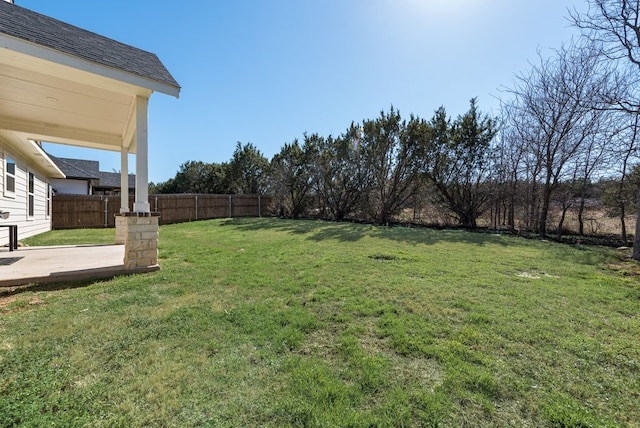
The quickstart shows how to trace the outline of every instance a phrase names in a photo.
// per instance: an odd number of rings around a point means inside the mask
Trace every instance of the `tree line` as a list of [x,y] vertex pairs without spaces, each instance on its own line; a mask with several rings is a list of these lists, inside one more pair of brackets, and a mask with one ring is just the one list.
[[498,131],[497,119],[481,114],[476,99],[471,99],[469,111],[454,120],[450,118],[442,106],[429,121],[413,115],[406,119],[392,106],[389,111],[381,111],[379,117],[351,124],[345,132],[336,137],[305,134],[302,139],[286,143],[269,162],[253,144],[237,144],[231,160],[226,163],[209,163],[190,161],[183,164],[175,177],[163,183],[152,184],[151,191],[155,193],[267,193],[275,198],[277,215],[298,218],[314,212],[317,217],[339,221],[349,218],[384,224],[392,222],[401,211],[412,203],[418,193],[427,185],[432,189],[437,203],[453,215],[462,226],[475,227],[477,219],[487,208],[491,199],[491,170],[495,156],[492,142]]
[[[640,98],[640,46],[639,3],[620,0],[588,0],[588,14],[570,10],[570,18],[583,35],[545,56],[540,52],[528,71],[515,75],[513,85],[504,88],[499,117],[490,117],[479,110],[477,98],[471,99],[468,111],[453,119],[442,106],[428,120],[412,115],[405,119],[393,106],[375,118],[352,123],[338,136],[309,134],[283,145],[279,153],[268,161],[253,144],[237,144],[231,160],[225,163],[186,162],[173,179],[152,186],[151,191],[162,193],[268,193],[276,199],[276,214],[296,218],[308,215],[334,220],[354,219],[384,224],[394,221],[404,209],[429,201],[460,226],[475,228],[481,216],[489,211],[494,225],[511,229],[524,228],[545,236],[553,232],[561,233],[567,210],[577,208],[580,233],[584,233],[584,209],[590,199],[598,198],[619,215],[623,240],[627,240],[626,214],[637,206],[637,177]],[[549,224],[551,208],[561,212],[558,224]],[[636,245],[634,256],[640,259],[640,246]]]
[[[569,132],[570,124],[563,124],[565,142],[555,142],[554,137],[526,139],[523,132],[535,132],[534,123],[521,121],[507,122],[515,117],[516,107],[512,104],[504,106],[511,116],[492,118],[480,111],[476,99],[471,99],[468,111],[455,119],[448,116],[444,107],[440,107],[428,121],[413,115],[405,120],[394,107],[375,118],[352,123],[339,137],[309,134],[285,144],[270,161],[251,143],[237,144],[231,160],[225,163],[185,162],[173,179],[151,186],[154,193],[220,193],[269,194],[276,199],[275,211],[277,215],[294,218],[309,216],[338,221],[348,219],[385,224],[396,221],[400,213],[407,208],[415,209],[427,203],[437,206],[453,223],[470,228],[476,227],[479,218],[491,210],[493,227],[526,229],[543,234],[547,233],[549,206],[559,206],[564,214],[570,207],[579,206],[580,233],[584,233],[583,218],[585,202],[596,197],[624,218],[634,203],[631,172],[608,176],[618,159],[619,144],[612,144],[612,139],[599,138],[579,119],[578,111],[569,114],[580,134]],[[616,137],[621,142],[631,135],[620,131]],[[554,230],[562,231],[564,215]],[[605,111],[588,110],[604,116]],[[569,147],[570,138],[576,139]]]

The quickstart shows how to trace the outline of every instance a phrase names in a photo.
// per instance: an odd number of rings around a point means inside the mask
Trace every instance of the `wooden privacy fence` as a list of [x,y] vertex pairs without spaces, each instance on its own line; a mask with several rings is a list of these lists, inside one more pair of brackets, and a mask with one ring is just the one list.
[[[273,198],[269,196],[253,195],[222,195],[200,194],[162,194],[149,196],[151,211],[160,213],[159,223],[164,224],[216,218],[237,217],[250,217],[268,215]],[[55,195],[52,199],[52,229],[115,227],[115,214],[120,213],[120,196],[80,195]],[[129,207],[133,207],[134,197],[129,196]]]

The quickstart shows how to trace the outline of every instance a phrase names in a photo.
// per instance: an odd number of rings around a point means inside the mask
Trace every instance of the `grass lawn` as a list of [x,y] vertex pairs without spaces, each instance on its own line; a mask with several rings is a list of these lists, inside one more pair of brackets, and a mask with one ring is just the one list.
[[[0,291],[0,426],[84,426],[339,427],[508,426],[563,427],[640,426],[640,289],[637,265],[611,250],[578,247],[489,234],[272,219],[229,219],[162,226],[160,234],[160,271],[105,281]],[[29,244],[86,242],[112,242],[114,230],[72,230],[43,235]]]

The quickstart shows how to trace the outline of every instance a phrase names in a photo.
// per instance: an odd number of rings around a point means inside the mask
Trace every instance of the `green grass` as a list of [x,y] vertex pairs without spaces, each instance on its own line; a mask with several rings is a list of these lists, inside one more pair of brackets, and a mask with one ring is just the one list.
[[67,245],[98,244],[113,244],[115,240],[115,233],[114,229],[102,228],[89,228],[87,229],[61,230],[55,230],[28,238],[22,241],[29,246]]
[[[272,219],[241,219],[194,222],[160,228],[160,271],[106,281],[0,291],[0,426],[69,426],[354,427],[519,426],[564,427],[640,426],[640,290],[636,265],[607,250],[563,245],[489,234]],[[54,232],[38,237],[38,244],[81,241],[88,235],[99,242],[114,240],[112,230]]]

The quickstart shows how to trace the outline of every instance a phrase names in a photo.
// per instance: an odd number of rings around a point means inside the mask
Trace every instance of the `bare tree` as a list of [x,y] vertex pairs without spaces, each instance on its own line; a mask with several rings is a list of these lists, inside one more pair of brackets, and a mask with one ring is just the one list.
[[588,8],[587,12],[582,13],[574,9],[569,11],[570,19],[575,26],[581,29],[584,37],[600,48],[601,55],[609,60],[612,65],[622,69],[626,65],[632,68],[626,73],[620,73],[617,78],[621,86],[627,89],[620,94],[608,93],[603,94],[611,104],[609,107],[633,113],[640,113],[640,102],[638,97],[637,90],[629,92],[628,89],[638,85],[630,85],[630,82],[638,83],[640,76],[640,0],[587,0]]
[[616,119],[620,115],[607,110],[599,111],[597,115],[599,122],[594,125],[594,131],[588,138],[578,154],[574,167],[575,169],[573,181],[576,193],[575,195],[579,201],[578,210],[579,234],[584,236],[584,218],[585,204],[587,197],[590,197],[590,190],[593,179],[611,166],[614,160],[617,149],[616,145],[612,144],[613,136],[619,132]]
[[[533,162],[532,166],[526,157],[532,153],[527,150],[528,144],[524,140],[528,135],[527,116],[522,116],[522,112],[514,107],[514,103],[502,101],[501,106],[503,124],[500,129],[497,148],[498,152],[497,170],[503,181],[501,185],[504,202],[506,206],[506,223],[512,232],[516,230],[516,214],[519,207],[524,207],[524,213],[529,213],[534,202],[530,199],[532,183],[535,183],[541,169],[541,162]],[[526,214],[519,220],[519,225],[523,225],[528,229],[532,225],[526,220],[532,216]]]
[[529,74],[518,75],[513,89],[508,90],[515,98],[511,107],[514,111],[516,117],[527,125],[519,127],[519,133],[527,153],[526,160],[530,162],[533,169],[533,185],[536,181],[536,174],[539,167],[540,176],[541,200],[537,230],[540,235],[545,236],[547,232],[547,223],[552,195],[562,180],[571,177],[566,168],[578,155],[583,147],[597,131],[603,108],[594,108],[601,100],[601,94],[609,92],[607,87],[610,83],[610,77],[599,60],[599,50],[591,44],[580,44],[573,43],[556,51],[554,57],[545,59],[540,55],[539,64],[533,65]]
[[[638,94],[638,83],[640,79],[640,0],[588,0],[589,7],[587,13],[581,13],[576,10],[570,11],[570,17],[575,26],[583,30],[583,35],[593,42],[599,43],[602,47],[601,53],[615,66],[619,66],[621,63],[629,66],[629,73],[620,77],[618,81],[623,85],[627,85],[623,96],[610,97],[611,107],[636,115],[640,114],[640,98]],[[633,256],[634,260],[640,260],[640,221],[636,221]],[[637,216],[640,220],[640,188],[638,192]]]
[[615,210],[620,220],[621,230],[621,240],[626,243],[628,239],[626,222],[627,208],[635,203],[635,196],[636,192],[631,191],[633,184],[636,180],[633,179],[633,167],[638,161],[638,141],[640,138],[640,115],[634,114],[621,113],[616,115],[617,122],[616,127],[617,132],[611,137],[612,146],[614,147],[613,156],[617,161],[611,168],[612,171],[616,171],[618,175],[605,180],[603,199],[604,203]]

